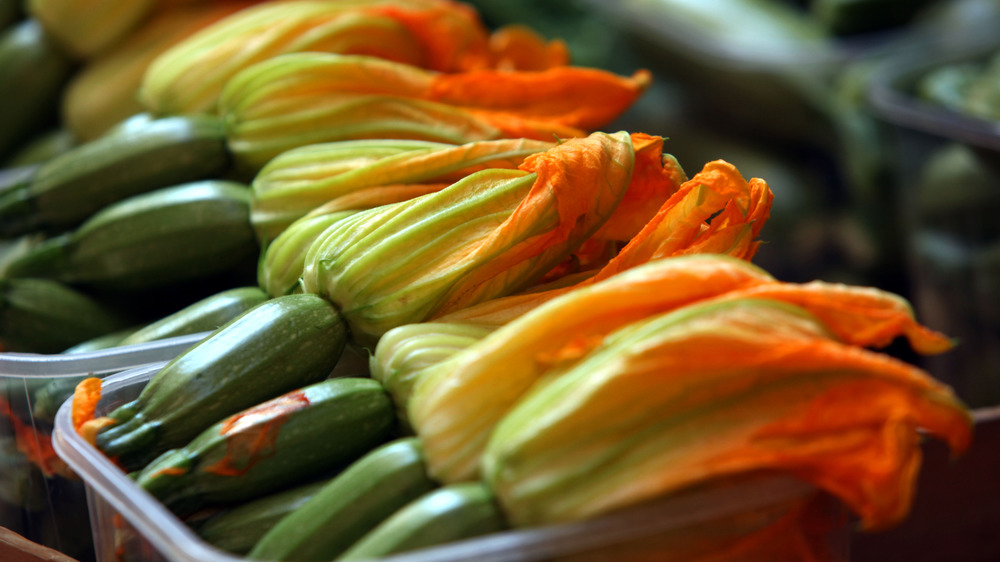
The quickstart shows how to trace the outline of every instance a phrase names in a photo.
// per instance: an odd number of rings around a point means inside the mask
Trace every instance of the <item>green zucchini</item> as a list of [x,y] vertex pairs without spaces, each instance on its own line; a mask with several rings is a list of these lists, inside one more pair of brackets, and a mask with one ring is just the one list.
[[7,197],[19,197],[19,195],[7,195],[13,193],[18,193],[28,187],[41,166],[37,164],[28,164],[30,165],[8,167],[0,170],[0,201]]
[[342,468],[385,441],[395,424],[394,409],[390,399],[380,384],[369,378],[347,377],[328,379],[276,397],[215,423],[183,447],[167,451],[149,464],[135,478],[136,483],[177,514],[189,514],[207,505],[250,500],[281,489],[300,481]]
[[205,541],[217,548],[236,554],[244,555],[252,549],[255,543],[271,529],[279,521],[308,502],[319,490],[325,486],[329,479],[324,479],[317,482],[313,482],[277,492],[223,510],[213,515],[194,528],[197,534]]
[[238,287],[220,292],[198,301],[178,311],[133,332],[122,339],[117,345],[126,345],[142,343],[206,331],[212,331],[267,300],[267,295],[259,287]]
[[501,531],[507,528],[505,519],[492,494],[484,484],[477,482],[469,482],[449,485],[430,492],[411,502],[385,520],[362,538],[336,560],[366,560],[443,544]]
[[134,196],[105,208],[74,231],[51,238],[7,265],[7,276],[11,278],[30,277],[55,279],[70,284],[86,285],[95,288],[136,291],[157,288],[221,273],[260,251],[249,218],[249,191],[243,184],[222,180],[205,180],[162,189]]
[[96,446],[129,470],[138,469],[168,449],[183,446],[209,426],[228,416],[279,395],[326,378],[336,365],[346,343],[346,327],[335,307],[317,295],[297,294],[268,300],[230,322],[171,361],[153,376],[135,401],[124,404],[108,415],[118,422],[97,434]]
[[13,151],[32,136],[49,128],[57,122],[62,91],[75,69],[74,61],[53,41],[36,19],[28,18],[2,30],[0,36],[0,125],[0,160],[5,159]]
[[31,413],[34,420],[53,424],[58,409],[66,399],[72,396],[78,383],[91,375],[59,377],[52,379],[34,394]]
[[58,353],[78,343],[123,329],[132,323],[129,319],[86,294],[56,281],[41,279],[0,279],[0,347],[7,351],[39,353]]
[[280,521],[262,537],[248,554],[248,558],[268,560],[328,561],[341,554],[368,532],[405,505],[437,487],[437,483],[427,475],[422,446],[415,436],[395,440],[370,452],[331,480],[306,503]]
[[123,127],[113,133],[80,145],[44,163],[28,188],[19,192],[17,197],[6,197],[0,201],[0,235],[12,236],[37,230],[56,232],[71,229],[108,205],[131,196],[178,184],[221,177],[229,169],[230,161],[222,127],[218,120],[207,116],[177,116],[154,120],[131,127]]
[[84,353],[112,348],[118,346],[127,337],[135,332],[139,328],[135,327],[128,327],[128,328],[93,338],[70,347],[62,351],[63,354],[71,354]]
[[76,147],[79,143],[72,132],[64,128],[54,128],[31,139],[10,156],[4,165],[8,167],[18,167],[39,165]]

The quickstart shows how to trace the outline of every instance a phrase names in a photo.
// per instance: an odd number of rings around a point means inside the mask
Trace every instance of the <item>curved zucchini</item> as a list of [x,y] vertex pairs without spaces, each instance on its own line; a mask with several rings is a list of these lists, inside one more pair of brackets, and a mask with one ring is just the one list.
[[129,325],[130,321],[89,296],[55,281],[40,279],[0,279],[0,347],[6,351],[40,353],[58,353],[78,343],[122,329]]
[[368,532],[405,505],[437,487],[437,483],[427,475],[422,448],[417,437],[407,437],[390,442],[368,453],[330,481],[305,504],[281,520],[261,538],[249,553],[248,558],[268,560],[327,561],[341,554]]
[[97,436],[96,446],[129,470],[140,468],[168,449],[183,446],[208,427],[226,417],[279,395],[326,378],[336,365],[346,343],[346,329],[339,313],[329,302],[313,294],[299,294],[268,300],[224,326],[174,359],[154,375],[135,401],[124,404],[109,414],[118,424],[104,428]]
[[51,238],[9,264],[6,273],[11,278],[30,277],[55,279],[66,283],[121,290],[142,290],[166,286],[223,272],[260,250],[249,222],[249,190],[242,184],[221,180],[206,180],[162,189],[135,196],[107,207],[72,232]]
[[329,479],[325,479],[267,495],[224,510],[212,516],[196,527],[196,532],[203,540],[216,547],[232,553],[244,555],[252,549],[255,543],[271,529],[279,521],[305,504],[321,489],[326,485]]
[[122,339],[117,345],[129,345],[206,331],[213,331],[235,318],[267,300],[267,295],[258,287],[238,287],[220,292],[210,296],[133,332]]
[[79,144],[72,131],[62,128],[55,128],[31,139],[10,156],[4,165],[8,167],[19,167],[39,165],[71,150]]
[[479,481],[449,485],[430,492],[411,502],[388,518],[362,538],[336,560],[366,560],[433,546],[501,531],[508,527],[505,519],[488,488]]
[[205,116],[178,116],[153,120],[137,126],[120,128],[111,133],[80,145],[46,162],[41,168],[31,184],[18,199],[0,201],[0,235],[11,236],[36,230],[63,231],[74,227],[108,205],[132,196],[165,187],[201,180],[221,177],[229,169],[230,160],[221,123],[216,119]]
[[395,424],[394,409],[388,396],[379,383],[368,378],[350,377],[328,379],[279,396],[229,417],[209,427],[184,447],[168,451],[149,464],[135,477],[136,483],[176,513],[188,514],[207,505],[249,500],[340,468],[352,462],[385,440]]

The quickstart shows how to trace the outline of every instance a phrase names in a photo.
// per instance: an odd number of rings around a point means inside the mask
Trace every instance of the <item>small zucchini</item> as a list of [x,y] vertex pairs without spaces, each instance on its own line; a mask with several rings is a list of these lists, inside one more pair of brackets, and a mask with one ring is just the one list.
[[417,437],[408,437],[395,440],[370,452],[331,480],[306,503],[280,521],[258,541],[248,555],[251,559],[271,560],[326,561],[334,559],[377,525],[407,504],[437,487],[437,483],[427,475],[422,448]]
[[477,482],[468,482],[448,485],[429,492],[408,504],[385,520],[362,538],[336,560],[366,560],[433,546],[501,531],[507,528],[505,519],[492,494],[484,484]]
[[183,446],[211,425],[228,416],[287,392],[325,379],[336,365],[345,346],[347,335],[345,325],[336,309],[326,300],[311,294],[298,294],[268,300],[235,319],[172,360],[153,376],[136,399],[121,406],[108,415],[118,423],[98,432],[96,446],[129,470],[137,470],[168,449]]
[[125,291],[140,291],[207,277],[225,271],[260,251],[249,221],[249,191],[244,184],[222,180],[206,180],[166,188],[135,196],[105,208],[74,231],[48,239],[8,264],[6,273],[9,278],[30,277],[55,279],[65,283]]
[[25,18],[0,31],[0,125],[0,160],[4,160],[32,137],[58,122],[59,108],[63,89],[77,67],[66,53],[62,50],[39,22],[33,18]]
[[257,541],[269,531],[279,521],[308,502],[316,493],[326,485],[329,479],[324,479],[317,482],[313,482],[277,492],[223,510],[213,515],[195,527],[195,531],[203,540],[216,547],[231,553],[244,555],[252,549]]
[[369,378],[348,377],[328,379],[279,396],[231,416],[209,427],[184,447],[167,451],[143,469],[135,478],[136,483],[178,514],[188,514],[208,505],[250,500],[346,466],[386,440],[395,424],[394,409],[388,396],[380,384]]
[[130,345],[207,331],[213,331],[240,315],[262,303],[268,298],[261,288],[254,287],[238,287],[220,292],[198,301],[178,311],[133,332],[122,339],[117,345]]
[[28,188],[20,193],[18,198],[6,198],[0,202],[0,235],[12,236],[38,230],[57,232],[71,229],[110,204],[135,195],[178,184],[221,177],[229,168],[229,157],[221,124],[218,120],[207,116],[176,116],[152,120],[138,126],[121,128],[110,134],[82,144],[44,163]]
[[131,324],[130,320],[88,295],[56,281],[29,278],[25,279],[0,279],[0,346],[6,351],[38,353],[58,353],[78,343],[123,329]]

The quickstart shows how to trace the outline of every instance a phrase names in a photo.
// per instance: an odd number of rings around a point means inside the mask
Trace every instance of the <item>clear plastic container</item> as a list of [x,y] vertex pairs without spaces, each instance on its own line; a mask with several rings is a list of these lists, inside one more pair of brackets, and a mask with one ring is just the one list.
[[946,354],[921,360],[924,367],[948,384],[973,408],[1000,404],[1000,220],[1000,123],[970,117],[922,100],[914,91],[918,80],[932,70],[954,63],[984,60],[989,54],[1000,52],[1000,34],[994,32],[983,36],[970,35],[962,41],[943,42],[910,51],[885,61],[874,76],[868,96],[874,113],[889,131],[894,161],[893,181],[904,219],[905,249],[911,280],[910,294],[919,320],[957,339],[958,345]]
[[143,365],[153,364],[170,359],[206,336],[207,332],[147,343],[76,354],[0,353],[0,526],[11,530],[34,542],[54,549],[81,560],[91,560],[94,552],[89,525],[84,485],[79,478],[52,450],[51,439],[57,409],[72,392],[76,382],[87,376],[103,376]]
[[[768,526],[793,510],[808,505],[825,523],[819,533],[811,536],[832,560],[848,560],[849,533],[844,509],[840,502],[802,482],[785,477],[760,475],[732,485],[683,494],[589,521],[542,528],[509,531],[394,556],[396,562],[454,562],[472,560],[483,562],[515,561],[632,559],[645,554],[647,559],[674,560],[668,553],[677,552],[678,545],[691,545],[693,536],[701,539],[700,544],[710,548]],[[207,545],[195,532],[135,483],[100,452],[73,432],[70,413],[71,404],[67,401],[58,411],[53,442],[59,455],[82,477],[86,489],[98,562],[159,561],[182,562],[236,562],[244,559]],[[98,416],[136,397],[159,367],[151,366],[117,374],[104,380]],[[691,560],[697,551],[681,552],[679,560]],[[779,540],[763,548],[782,547]]]

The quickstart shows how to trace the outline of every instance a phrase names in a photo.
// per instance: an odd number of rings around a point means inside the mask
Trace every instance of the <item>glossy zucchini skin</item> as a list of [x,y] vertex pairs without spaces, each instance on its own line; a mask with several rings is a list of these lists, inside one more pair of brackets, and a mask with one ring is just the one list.
[[347,334],[345,325],[334,306],[320,297],[310,294],[299,294],[268,300],[235,319],[164,366],[145,386],[137,399],[121,406],[108,415],[119,423],[107,427],[97,435],[96,446],[128,470],[137,470],[168,449],[182,447],[208,427],[226,417],[282,394],[325,379],[334,368],[345,346]]
[[331,480],[306,503],[280,521],[258,541],[249,554],[249,558],[266,560],[329,561],[341,554],[368,532],[405,505],[437,487],[437,483],[427,475],[422,446],[415,436],[395,440],[380,447],[367,454]]
[[44,163],[28,187],[20,192],[18,198],[8,197],[0,202],[0,235],[13,236],[39,230],[58,232],[73,228],[110,204],[138,194],[193,181],[219,178],[229,170],[230,159],[221,124],[217,119],[206,116],[173,116],[154,120],[132,127],[124,127],[92,141],[84,143]]
[[223,180],[205,180],[165,188],[135,196],[106,207],[72,232],[50,238],[8,264],[6,274],[12,278],[32,277],[54,279],[65,283],[106,290],[133,291],[149,290],[222,273],[260,250],[249,221],[249,191],[244,184]]
[[326,485],[329,479],[324,479],[317,482],[313,482],[277,492],[233,506],[210,517],[195,528],[196,532],[203,540],[216,547],[235,554],[245,555],[252,549],[257,541],[269,531],[279,521],[308,502],[316,493]]
[[501,531],[507,528],[505,519],[488,488],[478,481],[445,486],[429,492],[408,504],[385,520],[362,538],[336,560],[366,560],[433,546]]
[[211,426],[184,447],[167,451],[143,469],[135,478],[136,483],[177,513],[186,514],[208,505],[249,500],[278,490],[303,480],[346,466],[386,440],[395,424],[394,408],[389,397],[380,384],[370,378],[347,377],[328,379],[285,394],[229,417]]
[[212,331],[269,299],[261,288],[251,286],[228,289],[205,298],[131,333],[119,341],[117,345],[128,345],[148,342],[168,338],[208,331]]

